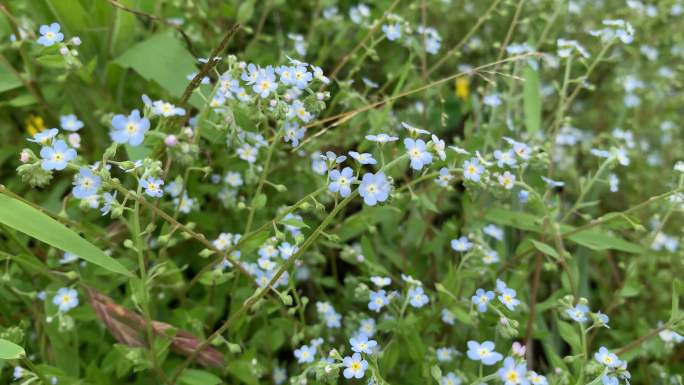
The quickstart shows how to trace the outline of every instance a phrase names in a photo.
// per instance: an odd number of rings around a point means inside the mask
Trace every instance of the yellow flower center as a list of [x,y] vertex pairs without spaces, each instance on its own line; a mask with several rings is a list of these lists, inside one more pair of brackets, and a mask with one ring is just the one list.
[[506,379],[509,381],[516,381],[516,383],[519,379],[519,376],[517,372],[513,370],[510,370],[506,375]]

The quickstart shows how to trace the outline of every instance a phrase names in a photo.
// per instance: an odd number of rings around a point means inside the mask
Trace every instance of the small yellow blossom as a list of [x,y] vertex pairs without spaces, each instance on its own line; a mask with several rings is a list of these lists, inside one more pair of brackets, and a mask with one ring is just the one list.
[[41,132],[45,129],[44,121],[42,117],[33,115],[31,115],[25,120],[26,130],[30,136],[34,136],[36,133]]
[[469,96],[469,91],[470,81],[468,78],[464,77],[460,77],[456,79],[455,84],[455,92],[457,97],[466,102]]

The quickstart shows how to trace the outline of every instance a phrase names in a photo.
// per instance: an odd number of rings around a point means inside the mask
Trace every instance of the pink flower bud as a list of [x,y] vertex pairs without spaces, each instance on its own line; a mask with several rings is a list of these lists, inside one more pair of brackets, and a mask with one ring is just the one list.
[[30,155],[29,151],[25,150],[22,150],[20,154],[20,162],[23,163],[27,163],[30,159]]
[[174,135],[167,135],[164,140],[165,145],[168,147],[173,147],[177,145],[178,143],[177,137]]

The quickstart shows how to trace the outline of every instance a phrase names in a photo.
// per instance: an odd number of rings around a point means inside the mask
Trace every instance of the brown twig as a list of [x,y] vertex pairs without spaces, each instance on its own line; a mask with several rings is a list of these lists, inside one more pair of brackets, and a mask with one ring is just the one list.
[[189,99],[193,91],[201,84],[201,80],[219,63],[216,57],[220,55],[224,52],[232,38],[239,29],[241,25],[236,23],[224,36],[221,42],[211,53],[207,61],[200,71],[194,77],[185,89],[179,102],[179,106],[184,106]]

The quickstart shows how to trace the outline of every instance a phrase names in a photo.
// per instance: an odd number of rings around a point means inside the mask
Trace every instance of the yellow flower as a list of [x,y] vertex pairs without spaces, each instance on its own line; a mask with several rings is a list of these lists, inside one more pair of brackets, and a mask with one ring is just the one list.
[[469,96],[469,90],[470,82],[468,78],[464,77],[460,77],[456,79],[455,84],[455,92],[457,97],[466,102]]
[[25,122],[27,132],[30,136],[34,136],[36,133],[41,132],[45,129],[45,126],[43,118],[39,116],[30,115]]

